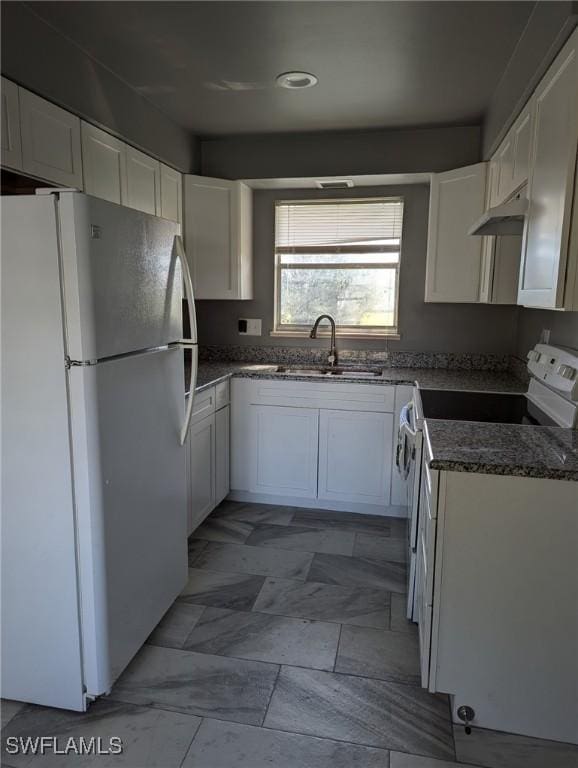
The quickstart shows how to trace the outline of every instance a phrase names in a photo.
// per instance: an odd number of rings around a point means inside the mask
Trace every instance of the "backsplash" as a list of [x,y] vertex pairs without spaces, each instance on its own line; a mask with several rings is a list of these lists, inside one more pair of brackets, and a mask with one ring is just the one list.
[[[381,365],[392,368],[435,368],[440,369],[505,371],[510,369],[510,356],[506,354],[451,353],[369,350],[356,350],[339,349],[338,354],[340,362]],[[327,350],[322,348],[273,346],[227,345],[211,345],[199,347],[199,359],[206,362],[247,362],[265,364],[293,364],[306,363],[322,364],[327,361]]]

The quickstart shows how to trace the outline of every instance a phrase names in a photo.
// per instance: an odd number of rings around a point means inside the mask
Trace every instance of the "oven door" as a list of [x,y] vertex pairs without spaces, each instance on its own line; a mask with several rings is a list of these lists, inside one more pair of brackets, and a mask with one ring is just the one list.
[[402,453],[404,464],[399,468],[407,478],[409,523],[408,530],[408,585],[407,618],[414,621],[414,598],[418,528],[419,501],[421,478],[422,454],[423,434],[416,418],[414,403],[413,401],[402,408],[400,415],[400,440],[404,446]]

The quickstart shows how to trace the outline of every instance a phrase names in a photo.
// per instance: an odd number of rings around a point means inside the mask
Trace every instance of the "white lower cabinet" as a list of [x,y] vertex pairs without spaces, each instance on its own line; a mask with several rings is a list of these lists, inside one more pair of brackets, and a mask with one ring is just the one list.
[[393,414],[331,410],[320,410],[319,415],[319,457],[318,498],[333,501],[356,502],[376,504],[389,504],[391,471]]
[[318,423],[319,419],[319,410],[314,409],[260,405],[251,405],[251,424],[250,447],[252,461],[250,490],[255,493],[261,493],[284,496],[315,497],[317,492]]
[[431,472],[426,463],[423,468],[416,584],[416,596],[419,627],[422,685],[432,692],[451,694],[454,722],[460,722],[456,712],[461,705],[473,707],[473,726],[577,744],[578,678],[576,651],[578,645],[576,555],[578,548],[578,483],[571,481],[450,471]]
[[267,503],[294,504],[304,506],[381,514],[401,496],[401,487],[392,502],[392,470],[395,394],[395,386],[321,382],[288,382],[267,380],[233,379],[231,419],[231,495],[234,499]]
[[189,528],[190,533],[205,519],[215,506],[215,416],[212,414],[191,427],[189,435],[190,443],[189,455],[190,479]]
[[215,503],[217,505],[227,497],[230,487],[230,406],[227,406],[217,411],[215,415]]
[[230,448],[230,425],[229,387],[228,381],[200,392],[196,395],[186,448],[187,452],[188,480],[188,536],[192,533],[221,501],[228,495],[230,488],[229,456]]

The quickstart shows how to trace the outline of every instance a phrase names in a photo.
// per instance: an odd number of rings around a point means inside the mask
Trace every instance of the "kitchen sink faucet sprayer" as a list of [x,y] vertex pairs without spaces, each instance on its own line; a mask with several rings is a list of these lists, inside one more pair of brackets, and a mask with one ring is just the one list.
[[327,319],[331,326],[331,343],[330,352],[327,359],[330,366],[337,366],[336,333],[336,326],[334,318],[327,314],[321,314],[315,321],[310,334],[310,338],[315,339],[317,338],[317,332],[319,324],[322,320]]

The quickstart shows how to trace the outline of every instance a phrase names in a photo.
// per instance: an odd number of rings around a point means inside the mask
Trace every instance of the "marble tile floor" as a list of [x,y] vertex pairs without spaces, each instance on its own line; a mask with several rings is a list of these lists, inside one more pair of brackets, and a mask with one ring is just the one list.
[[[469,736],[451,724],[448,698],[429,694],[420,687],[417,628],[405,618],[405,520],[278,506],[223,502],[189,540],[189,582],[110,693],[83,714],[2,701],[2,764],[10,768],[65,768],[69,765],[136,768],[450,768],[460,766],[491,768],[573,768],[578,765],[578,747],[477,729]],[[114,756],[8,755],[4,750],[7,736],[48,735],[61,737],[118,736],[123,739],[124,753]]]

